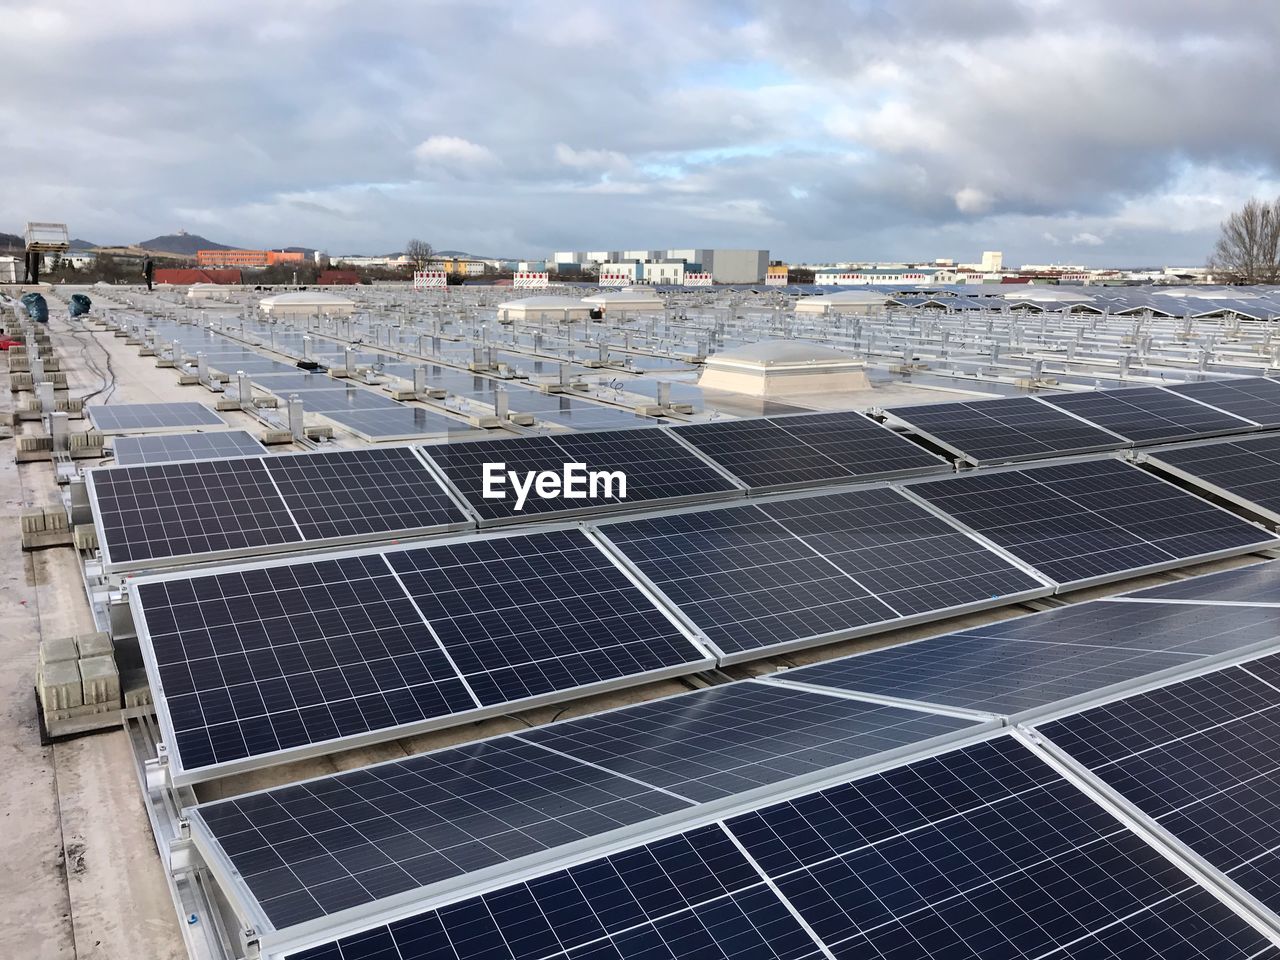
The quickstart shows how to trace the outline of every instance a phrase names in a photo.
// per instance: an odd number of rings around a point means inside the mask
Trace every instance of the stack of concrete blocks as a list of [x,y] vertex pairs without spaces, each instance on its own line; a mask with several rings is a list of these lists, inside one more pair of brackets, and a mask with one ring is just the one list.
[[43,641],[40,645],[37,683],[46,725],[56,735],[58,723],[83,719],[120,710],[121,704],[121,683],[109,634],[102,632]]
[[21,530],[21,545],[23,550],[33,550],[47,547],[73,545],[73,538],[69,519],[66,509],[60,505],[53,505],[47,507],[24,511],[20,514]]

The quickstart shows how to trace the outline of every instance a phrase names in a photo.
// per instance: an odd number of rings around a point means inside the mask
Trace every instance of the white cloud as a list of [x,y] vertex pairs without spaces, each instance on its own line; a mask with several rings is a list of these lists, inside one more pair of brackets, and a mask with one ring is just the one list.
[[986,212],[992,208],[993,198],[986,191],[968,185],[956,192],[954,196],[955,208],[962,213],[969,214],[980,214]]
[[1087,231],[1083,231],[1072,235],[1070,243],[1074,245],[1093,246],[1099,246],[1104,243],[1103,239],[1095,234]]
[[477,168],[486,168],[497,164],[497,158],[489,148],[460,137],[447,135],[434,135],[418,144],[413,151],[414,158],[421,167],[439,169],[455,174],[467,174],[476,172]]
[[576,170],[592,172],[629,170],[632,165],[628,157],[618,151],[592,148],[576,149],[564,143],[557,143],[554,148],[554,157],[558,163]]

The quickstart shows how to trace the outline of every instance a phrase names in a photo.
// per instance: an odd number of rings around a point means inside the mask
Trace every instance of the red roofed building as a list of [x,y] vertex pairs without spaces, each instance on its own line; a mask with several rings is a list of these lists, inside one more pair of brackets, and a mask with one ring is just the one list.
[[353,285],[359,283],[359,278],[357,272],[353,270],[331,269],[320,272],[317,282],[320,285]]

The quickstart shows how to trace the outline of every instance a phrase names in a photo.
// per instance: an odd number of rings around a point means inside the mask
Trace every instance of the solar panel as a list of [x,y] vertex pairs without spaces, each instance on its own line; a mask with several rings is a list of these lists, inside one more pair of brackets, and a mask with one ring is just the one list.
[[199,403],[166,403],[154,404],[91,405],[84,408],[96,430],[106,434],[171,430],[176,428],[193,427],[226,427],[226,422],[213,411]]
[[579,531],[561,531],[474,541],[388,554],[387,560],[482,705],[509,703],[555,691],[595,684],[705,660],[695,647],[595,544]]
[[752,488],[777,488],[904,475],[948,469],[944,461],[864,416],[853,412],[801,414],[774,418],[695,423],[674,428],[675,432]]
[[257,548],[300,543],[304,539],[260,459],[250,458],[103,468],[88,471],[86,476],[106,565],[135,565],[168,558],[210,553],[241,552]]
[[1201,557],[1253,550],[1275,541],[1266,531],[1143,471],[1113,458],[1009,471],[969,473],[940,481],[910,483],[909,490],[989,539],[1061,585],[1078,585],[1110,579],[1146,568],[1177,565]]
[[655,960],[816,960],[824,955],[816,943],[719,826],[713,825],[514,885],[474,899],[421,913],[290,955],[292,960],[453,960],[563,958],[598,960],[646,957]]
[[458,530],[471,524],[467,516],[409,448],[373,449],[100,469],[88,472],[92,503],[99,522],[105,558],[112,569],[143,566],[146,562],[208,554],[250,552],[327,539]]
[[269,920],[278,929],[664,815],[690,806],[689,802],[511,737],[501,737],[203,805],[188,812],[197,836],[221,849]]
[[1253,509],[1280,522],[1280,436],[1260,436],[1154,452],[1147,458],[1153,467],[1172,473],[1227,499]]
[[236,569],[197,576],[140,578],[129,593],[177,782],[287,759],[302,752],[325,752],[474,718],[484,708],[509,708],[597,690],[604,684],[634,683],[707,667],[709,659],[579,530]]
[[1092,601],[786,671],[778,679],[841,689],[858,694],[889,697],[1008,716],[1036,711],[1152,674],[1192,666],[1203,659],[1253,647],[1280,639],[1280,612],[1276,609],[1115,601]]
[[1126,443],[1123,439],[1071,416],[1033,397],[1016,397],[956,403],[947,403],[895,408],[884,411],[887,416],[956,455],[975,464],[997,463],[1119,448]]
[[823,642],[908,618],[1046,589],[1043,584],[894,490],[880,489],[602,524],[600,529],[636,567],[685,613],[726,656]]
[[402,440],[446,435],[471,430],[470,426],[464,422],[419,408],[398,404],[394,406],[376,409],[328,410],[319,414],[349,430],[358,436],[372,442]]
[[1271,561],[1212,574],[1189,578],[1137,591],[1125,596],[1134,599],[1194,600],[1198,602],[1280,604],[1280,561]]
[[391,531],[466,526],[468,518],[409,448],[400,447],[269,458],[265,464],[305,538],[309,540],[355,536]]
[[225,856],[276,929],[590,838],[690,808],[694,802],[719,798],[974,728],[971,721],[746,681],[619,709],[546,727],[202,805],[188,814],[199,842]]
[[712,801],[973,727],[973,721],[751,681],[733,683],[521,732],[520,738],[693,801]]
[[1262,377],[1248,377],[1238,379],[1207,381],[1170,385],[1167,389],[1268,427],[1280,426],[1280,381]]
[[201,433],[163,434],[119,437],[112,441],[111,448],[117,465],[130,465],[188,460],[209,460],[265,453],[265,448],[249,433],[241,429]]
[[337,412],[390,409],[395,411],[403,406],[389,397],[376,394],[363,389],[335,387],[323,388],[305,388],[299,387],[278,391],[283,398],[295,395],[303,402],[304,410],[312,412],[327,414]]
[[[1133,957],[1198,956],[1247,956],[1270,947],[1268,941],[1107,812],[1011,738],[1003,737],[729,820],[727,826],[835,957],[1022,957],[1097,956]],[[1099,943],[1130,944],[1122,953],[1106,954]]]
[[1125,960],[1183,957],[1242,958],[1280,955],[1261,934],[1026,749],[1006,737],[659,840],[366,929],[290,955],[295,960],[476,960],[480,958],[594,960],[640,957],[662,960],[806,960],[810,958],[1047,958],[1102,956]]
[[[743,493],[733,483],[662,430],[643,428],[556,436],[540,436],[427,446],[424,450],[483,521],[495,522],[535,518],[553,514],[655,504],[664,502],[729,497]],[[539,496],[534,488],[520,507],[510,481],[503,485],[504,498],[485,498],[484,468],[486,464],[505,464],[504,470],[524,474],[546,472],[561,475],[570,463],[582,463],[591,471],[620,471],[626,475],[626,499],[599,486],[595,495],[577,499]]]
[[1181,395],[1156,387],[1057,394],[1043,398],[1046,402],[1137,443],[1166,442],[1257,429],[1254,424]]
[[1043,726],[1042,733],[1195,852],[1273,910],[1280,908],[1280,741],[1280,695],[1277,657],[1272,656],[1116,701]]

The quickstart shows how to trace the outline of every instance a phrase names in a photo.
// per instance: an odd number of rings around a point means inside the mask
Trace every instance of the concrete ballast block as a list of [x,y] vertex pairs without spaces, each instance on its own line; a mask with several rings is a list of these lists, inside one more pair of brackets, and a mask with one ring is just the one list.
[[43,666],[53,663],[78,661],[80,655],[75,640],[69,637],[45,639],[39,644],[39,664]]
[[120,683],[118,671],[113,656],[98,656],[79,659],[78,664],[83,687],[83,696],[85,704],[120,704]]
[[77,660],[51,662],[41,666],[38,672],[38,684],[40,699],[46,713],[78,707],[83,704],[83,681]]

